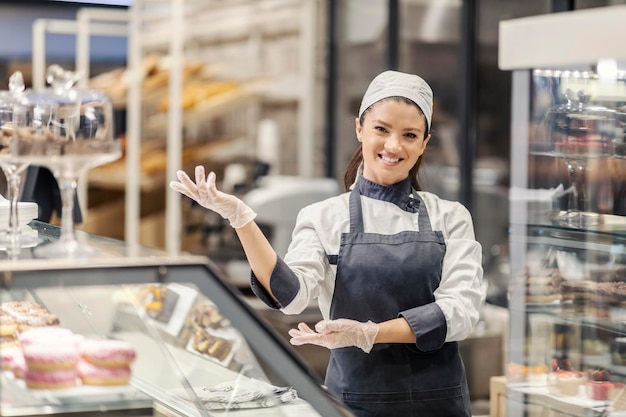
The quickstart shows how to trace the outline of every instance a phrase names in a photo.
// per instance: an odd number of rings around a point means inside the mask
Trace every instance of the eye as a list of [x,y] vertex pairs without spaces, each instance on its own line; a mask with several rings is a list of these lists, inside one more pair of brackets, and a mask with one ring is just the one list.
[[414,133],[407,133],[404,135],[408,138],[412,139],[416,139],[417,137],[418,136]]
[[375,125],[377,126],[374,126],[374,130],[381,132],[387,132],[387,129],[384,127],[379,125]]

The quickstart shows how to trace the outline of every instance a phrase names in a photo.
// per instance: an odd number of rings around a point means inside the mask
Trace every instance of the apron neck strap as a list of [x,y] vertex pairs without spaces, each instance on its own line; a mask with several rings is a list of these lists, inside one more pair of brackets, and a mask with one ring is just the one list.
[[361,203],[360,192],[357,184],[352,190],[350,196],[349,204],[350,218],[350,233],[363,233],[364,228]]
[[418,227],[420,232],[432,231],[432,229],[427,209],[425,204],[415,189],[412,189],[412,196],[416,201],[418,208]]
[[[350,223],[350,233],[364,233],[364,227],[359,187],[357,185],[351,191],[349,199]],[[423,201],[415,189],[412,189],[412,195],[418,207],[418,227],[420,232],[427,231],[432,231],[429,216]]]

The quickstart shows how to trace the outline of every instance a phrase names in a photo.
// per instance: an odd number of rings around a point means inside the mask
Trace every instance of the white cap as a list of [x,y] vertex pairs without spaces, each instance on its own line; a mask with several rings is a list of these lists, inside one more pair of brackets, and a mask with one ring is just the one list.
[[432,116],[433,102],[433,93],[431,88],[422,78],[417,75],[388,70],[375,77],[371,82],[363,97],[359,111],[359,117],[373,104],[385,98],[397,96],[403,97],[412,101],[421,109],[425,116],[428,130],[430,130]]

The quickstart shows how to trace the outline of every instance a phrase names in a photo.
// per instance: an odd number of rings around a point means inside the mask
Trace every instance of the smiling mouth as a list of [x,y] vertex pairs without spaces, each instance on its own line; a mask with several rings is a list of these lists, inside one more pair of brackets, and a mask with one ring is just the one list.
[[384,162],[391,163],[396,163],[401,161],[403,159],[401,158],[391,158],[384,155],[379,154],[379,156]]

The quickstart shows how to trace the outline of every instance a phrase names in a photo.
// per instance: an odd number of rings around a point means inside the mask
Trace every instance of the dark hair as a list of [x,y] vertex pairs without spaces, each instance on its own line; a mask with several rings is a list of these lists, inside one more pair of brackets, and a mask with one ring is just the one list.
[[[349,191],[350,187],[355,181],[358,169],[363,160],[362,147],[359,143],[359,146],[348,162],[344,175],[344,187],[345,191]],[[379,102],[389,100],[393,100],[397,102],[401,102],[413,105],[420,111],[424,120],[426,119],[420,107],[410,99],[399,96],[393,96],[381,100],[364,110],[359,119],[359,123],[363,126],[365,115],[369,112],[373,105]],[[413,188],[418,191],[422,189],[418,179],[418,174],[424,154],[422,154],[418,159],[413,167],[409,170],[409,177]],[[430,129],[427,130],[424,135],[424,140],[430,133]]]

